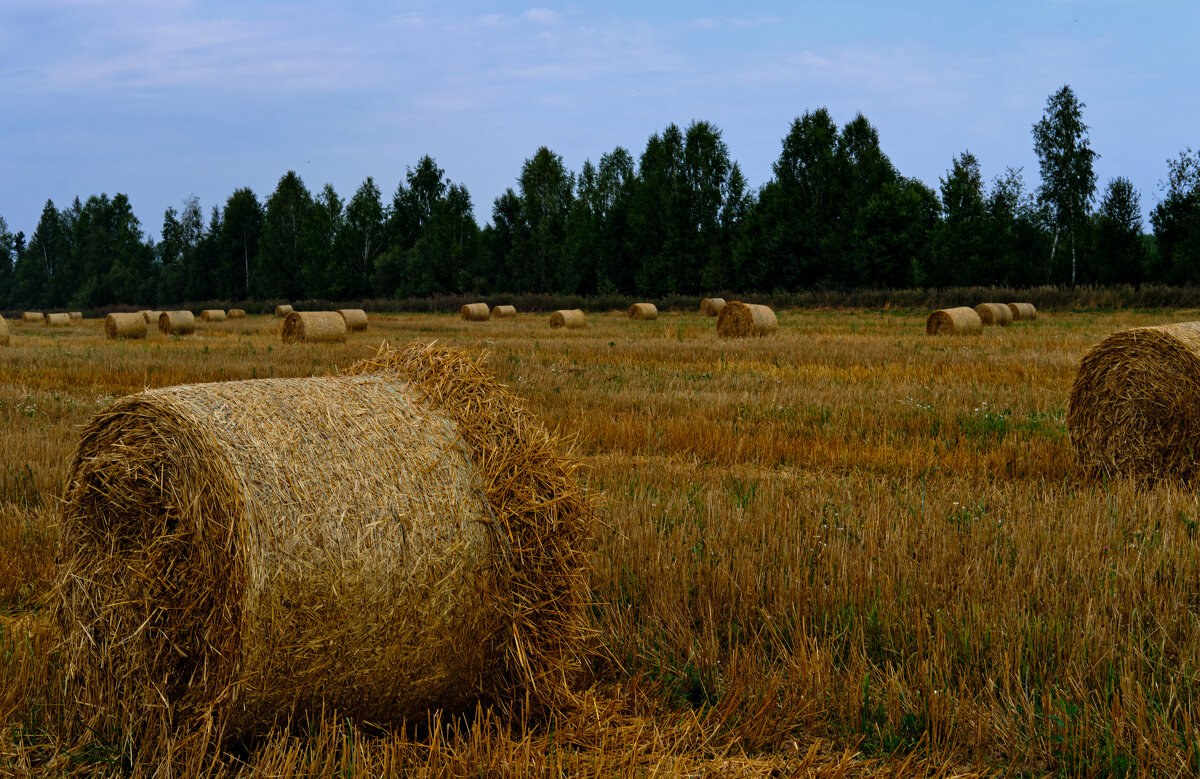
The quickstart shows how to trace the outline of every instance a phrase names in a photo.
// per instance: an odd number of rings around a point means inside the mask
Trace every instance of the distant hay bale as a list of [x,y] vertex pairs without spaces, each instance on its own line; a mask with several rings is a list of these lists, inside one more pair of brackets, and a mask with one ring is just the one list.
[[157,327],[162,313],[162,311],[154,310],[144,310],[140,312],[148,326]]
[[246,319],[247,315],[245,310],[239,308],[236,308],[228,310],[227,315],[228,319]]
[[348,331],[353,332],[357,332],[366,331],[368,327],[368,318],[364,309],[340,309],[336,312],[342,316]]
[[1013,318],[1013,312],[1006,304],[996,303],[982,303],[974,307],[975,312],[979,315],[982,325],[987,326],[999,325],[1000,326],[1008,326],[1012,324]]
[[319,312],[293,312],[287,315],[282,328],[282,340],[286,343],[344,343],[347,339],[347,326],[342,316],[337,311],[321,311]]
[[74,311],[67,313],[72,322],[77,322],[83,320],[83,316],[82,312]]
[[1012,320],[1015,322],[1030,321],[1036,321],[1037,317],[1037,310],[1033,303],[1009,303],[1007,304],[1012,314]]
[[651,303],[635,303],[628,310],[627,315],[630,319],[637,320],[653,320],[657,319],[658,313],[656,306]]
[[23,313],[21,319],[22,323],[29,323],[40,324],[44,322],[44,316],[42,312],[30,312],[28,311]]
[[723,306],[718,316],[716,324],[718,335],[724,337],[759,337],[769,335],[778,329],[777,317],[771,308],[765,305],[747,304],[737,301],[732,301]]
[[45,315],[45,325],[52,327],[69,327],[72,323],[71,316],[67,313],[51,313]]
[[147,325],[142,315],[136,311],[131,313],[109,313],[105,319],[105,331],[107,339],[116,339],[120,338],[131,339],[145,338],[147,333]]
[[165,311],[160,313],[158,320],[158,328],[161,333],[172,336],[182,336],[194,334],[196,327],[196,321],[192,312],[188,310],[180,310],[178,311]]
[[465,354],[442,346],[419,344],[382,353],[337,376],[195,384],[150,390],[114,401],[82,430],[70,467],[61,515],[59,575],[54,616],[63,634],[63,664],[71,691],[64,703],[69,742],[93,742],[96,733],[116,734],[112,748],[124,754],[193,738],[200,749],[329,712],[373,724],[423,721],[429,711],[463,712],[482,701],[529,702],[535,711],[569,705],[576,697],[589,638],[585,573],[595,512],[573,476],[577,465],[558,456],[557,443],[509,391]]
[[274,312],[275,317],[284,318],[293,312],[293,307],[288,304],[282,304],[275,307]]
[[8,323],[3,316],[0,316],[0,346],[8,346],[10,341],[10,335]]
[[725,307],[725,300],[722,298],[706,298],[701,301],[700,311],[703,315],[711,317],[719,316],[720,311]]
[[586,323],[584,312],[578,308],[571,310],[559,310],[552,313],[549,321],[551,328],[559,328],[563,327],[573,329],[581,328],[585,327]]
[[517,313],[515,306],[511,305],[500,305],[493,308],[492,313],[492,317],[497,319],[504,318],[515,318]]
[[1071,390],[1066,422],[1077,461],[1086,472],[1129,476],[1150,481],[1162,477],[1193,481],[1200,475],[1200,321],[1126,330],[1108,336],[1083,357]]
[[200,319],[205,322],[219,322],[226,321],[227,316],[224,310],[216,309],[206,309],[201,311]]
[[980,316],[974,308],[964,306],[934,311],[927,317],[926,328],[927,335],[977,335],[982,333],[983,325]]
[[460,310],[460,314],[463,320],[476,322],[489,320],[490,316],[490,309],[486,303],[472,303],[463,305]]

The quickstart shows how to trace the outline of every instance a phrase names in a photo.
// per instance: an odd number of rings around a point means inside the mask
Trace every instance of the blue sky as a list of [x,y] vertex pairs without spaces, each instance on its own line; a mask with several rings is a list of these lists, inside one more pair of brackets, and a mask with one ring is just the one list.
[[164,210],[195,194],[206,212],[240,187],[251,187],[264,202],[281,175],[294,168],[314,193],[330,182],[345,200],[371,175],[389,200],[407,167],[429,153],[452,180],[468,186],[481,224],[489,220],[493,199],[514,183],[523,161],[546,144],[574,171],[620,144],[639,157],[651,132],[701,119],[716,124],[753,187],[766,182],[793,118],[824,105],[841,125],[861,111],[879,131],[883,148],[901,173],[936,187],[957,154],[970,149],[979,159],[988,182],[1007,167],[1023,167],[1027,187],[1040,182],[1030,132],[1051,93],[1069,83],[1084,104],[1101,189],[1115,175],[1132,179],[1147,212],[1159,200],[1166,159],[1200,143],[1200,4],[1194,0],[1013,0],[1009,2],[637,2],[573,3],[212,1],[208,0],[0,0],[0,214],[14,231],[32,232],[47,198],[63,208],[77,195],[127,193],[146,232],[158,235]]

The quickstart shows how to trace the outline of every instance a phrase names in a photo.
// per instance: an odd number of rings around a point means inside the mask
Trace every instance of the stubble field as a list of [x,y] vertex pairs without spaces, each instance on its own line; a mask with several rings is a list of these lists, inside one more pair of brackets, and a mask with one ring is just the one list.
[[548,722],[507,722],[487,712],[394,734],[331,718],[237,748],[215,769],[218,775],[591,775],[915,775],[980,772],[1083,775],[1200,773],[1200,501],[1187,487],[1087,480],[1075,468],[1064,420],[1069,387],[1082,353],[1114,329],[1200,318],[1196,312],[1053,313],[976,337],[925,337],[923,311],[780,311],[780,333],[764,339],[718,340],[711,318],[669,312],[651,323],[592,313],[583,331],[551,331],[544,315],[472,324],[448,315],[380,315],[345,345],[282,345],[275,318],[200,325],[195,337],[109,343],[98,320],[64,330],[10,322],[13,344],[0,351],[0,773],[150,772],[154,766],[129,766],[99,738],[90,748],[67,751],[55,738],[56,705],[65,694],[49,609],[54,576],[57,503],[79,427],[115,398],[144,388],[184,383],[331,373],[375,352],[381,341],[437,340],[477,351],[545,424],[567,439],[600,510],[591,577],[597,648],[583,705]]

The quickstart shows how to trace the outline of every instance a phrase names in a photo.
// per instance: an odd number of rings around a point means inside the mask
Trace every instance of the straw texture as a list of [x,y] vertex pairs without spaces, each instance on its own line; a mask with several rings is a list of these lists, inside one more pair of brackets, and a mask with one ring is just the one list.
[[217,322],[226,321],[227,317],[225,310],[213,309],[201,310],[200,319],[205,322]]
[[718,335],[725,337],[757,337],[769,335],[778,329],[777,318],[772,309],[765,305],[747,304],[737,301],[731,301],[723,307],[718,315],[716,324]]
[[23,312],[21,321],[24,323],[42,323],[44,320],[44,316],[42,312]]
[[72,322],[83,321],[83,316],[82,312],[74,311],[68,313],[69,317]]
[[500,305],[493,308],[492,313],[493,318],[515,318],[517,313],[515,306],[511,305]]
[[337,311],[322,311],[320,312],[292,312],[285,318],[281,334],[283,342],[288,343],[302,342],[307,343],[341,343],[347,341],[347,331],[346,322]]
[[228,319],[244,319],[248,317],[245,310],[239,308],[235,308],[228,310],[227,315]]
[[63,312],[61,313],[51,313],[45,315],[45,325],[53,327],[66,327],[72,325],[72,320],[68,313]]
[[293,313],[293,307],[289,304],[283,304],[275,306],[274,313],[275,317],[283,318],[287,316],[288,314]]
[[1200,321],[1120,331],[1103,340],[1083,358],[1070,393],[1066,423],[1077,460],[1085,471],[1149,479],[1172,477],[1191,482],[1200,474]]
[[720,312],[725,306],[725,300],[722,298],[706,298],[701,301],[700,312],[706,316],[718,316]]
[[982,303],[974,307],[975,312],[979,315],[982,325],[987,326],[999,325],[1000,326],[1008,326],[1012,324],[1013,318],[1013,312],[1006,304],[996,303]]
[[365,310],[359,309],[339,309],[337,313],[342,316],[348,331],[353,332],[359,332],[366,331],[368,327],[368,318]]
[[165,311],[160,313],[157,322],[159,331],[166,335],[179,336],[194,334],[196,327],[195,316],[188,309],[178,311]]
[[584,312],[578,308],[573,310],[559,310],[552,313],[549,320],[551,328],[560,328],[562,327],[574,329],[585,327],[586,323]]
[[980,316],[975,309],[966,306],[934,311],[927,317],[926,326],[927,335],[977,335],[982,333],[983,325]]
[[8,322],[4,318],[3,316],[0,316],[0,346],[5,346],[9,345],[10,339],[10,334]]
[[655,320],[658,316],[658,312],[656,306],[651,303],[635,303],[629,309],[627,314],[630,319],[637,320]]
[[140,313],[134,312],[132,313],[109,313],[105,319],[105,331],[107,339],[128,338],[141,339],[147,335],[147,324]]
[[486,303],[471,303],[462,306],[460,312],[462,318],[467,321],[487,321],[490,317],[490,309]]
[[495,380],[464,354],[442,347],[418,345],[381,353],[342,376],[200,384],[154,390],[120,399],[86,426],[73,458],[63,508],[61,587],[58,609],[71,688],[66,715],[71,732],[85,742],[94,733],[118,733],[130,751],[188,739],[203,747],[327,710],[368,722],[423,721],[427,710],[463,711],[482,700],[552,707],[570,701],[590,637],[584,618],[586,588],[582,569],[594,515],[573,478],[574,466],[555,455],[556,443]]
[[1022,303],[1009,303],[1007,304],[1012,314],[1012,318],[1014,322],[1028,321],[1036,321],[1037,317],[1037,311],[1035,305],[1031,303],[1020,302]]
[[148,326],[157,327],[163,312],[155,310],[145,310],[140,312]]

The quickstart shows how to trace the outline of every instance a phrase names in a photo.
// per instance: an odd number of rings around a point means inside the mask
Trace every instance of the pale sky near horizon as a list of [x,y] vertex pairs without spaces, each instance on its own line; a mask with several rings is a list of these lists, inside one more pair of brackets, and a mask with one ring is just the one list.
[[1040,182],[1030,131],[1051,93],[1069,83],[1083,102],[1101,192],[1116,175],[1131,178],[1147,213],[1160,198],[1167,159],[1200,145],[1200,1],[1181,0],[1013,0],[1009,2],[703,2],[516,3],[512,2],[268,2],[264,0],[0,0],[0,213],[12,232],[32,233],[47,198],[64,208],[78,195],[126,193],[147,234],[158,236],[164,210],[197,195],[206,214],[239,187],[250,187],[264,202],[284,172],[295,169],[314,194],[330,182],[345,201],[371,175],[388,202],[408,167],[429,153],[452,180],[468,187],[480,225],[490,220],[493,200],[516,181],[523,161],[545,144],[574,172],[620,144],[638,158],[649,136],[673,122],[682,127],[699,118],[717,126],[753,188],[767,182],[793,119],[823,105],[841,126],[860,112],[879,130],[882,148],[902,175],[918,178],[936,190],[955,156],[968,149],[979,158],[987,184],[1008,167],[1021,167],[1030,190]]

